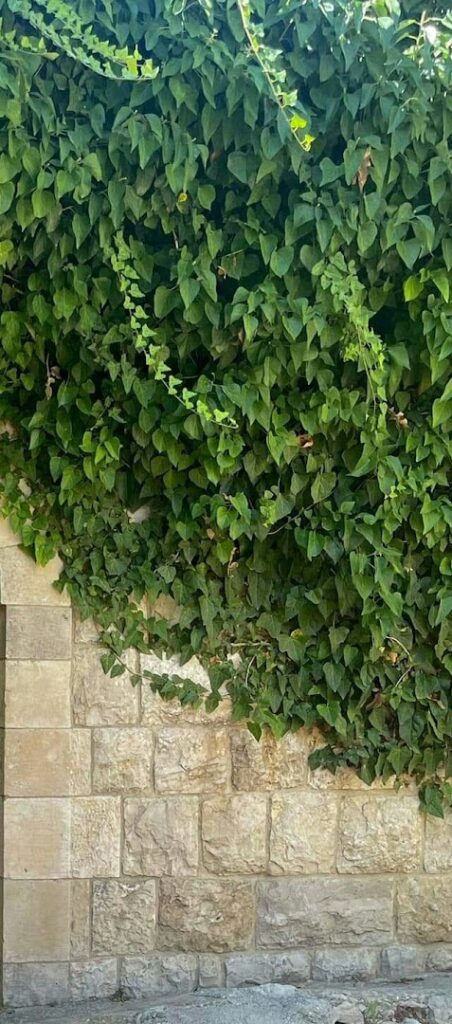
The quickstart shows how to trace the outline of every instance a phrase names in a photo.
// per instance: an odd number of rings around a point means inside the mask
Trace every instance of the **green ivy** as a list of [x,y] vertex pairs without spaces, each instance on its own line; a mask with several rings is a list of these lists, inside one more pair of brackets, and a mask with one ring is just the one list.
[[211,694],[175,677],[149,681],[166,695],[213,708],[227,689],[237,718],[245,717],[257,738],[265,725],[280,737],[287,729],[320,726],[326,742],[313,764],[353,766],[365,781],[409,774],[419,782],[423,804],[436,815],[451,798],[452,585],[450,468],[452,447],[451,160],[452,107],[449,4],[430,0],[296,0],[225,1],[145,0],[0,0],[0,337],[0,468],[3,509],[40,565],[58,551],[65,562],[62,582],[84,616],[94,615],[109,649],[103,665],[113,676],[124,671],[123,652],[129,646],[198,655],[210,671]]

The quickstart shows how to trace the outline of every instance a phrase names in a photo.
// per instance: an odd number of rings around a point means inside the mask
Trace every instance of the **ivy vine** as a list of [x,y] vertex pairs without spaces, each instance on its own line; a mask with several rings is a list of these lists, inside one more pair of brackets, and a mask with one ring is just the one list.
[[84,616],[94,616],[107,649],[103,667],[113,675],[124,672],[126,647],[178,652],[183,660],[196,653],[210,671],[210,693],[175,676],[148,680],[164,694],[213,708],[228,691],[236,718],[245,717],[254,733],[320,726],[326,745],[313,756],[313,764],[353,766],[365,781],[409,774],[418,781],[423,805],[436,815],[451,798],[452,581],[450,472],[452,447],[451,162],[451,17],[447,4],[431,0],[323,0],[207,2],[128,0],[0,0],[0,379],[0,488],[4,512],[40,565],[59,552],[65,565],[61,581]]

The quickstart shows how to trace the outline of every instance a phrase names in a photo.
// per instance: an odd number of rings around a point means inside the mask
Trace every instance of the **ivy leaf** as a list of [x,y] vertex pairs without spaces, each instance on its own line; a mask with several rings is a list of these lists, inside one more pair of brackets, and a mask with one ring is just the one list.
[[400,241],[396,243],[396,248],[399,255],[409,269],[412,269],[421,252],[422,246],[418,241],[412,240],[408,240],[406,241]]
[[325,473],[318,473],[311,486],[311,495],[314,502],[320,502],[326,499],[333,491],[336,485],[337,477],[335,472],[327,472]]
[[287,273],[294,259],[294,251],[293,246],[284,246],[273,252],[270,259],[270,266],[272,270],[277,276],[282,277]]

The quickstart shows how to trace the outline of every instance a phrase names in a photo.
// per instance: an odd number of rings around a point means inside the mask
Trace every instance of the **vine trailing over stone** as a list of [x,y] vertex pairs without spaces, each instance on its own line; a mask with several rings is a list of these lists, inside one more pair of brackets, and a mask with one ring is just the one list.
[[0,468],[3,509],[39,564],[58,551],[65,562],[62,580],[83,615],[94,615],[109,650],[103,665],[113,676],[124,671],[123,652],[129,646],[196,653],[210,670],[211,694],[175,677],[150,681],[166,695],[214,707],[226,686],[237,717],[246,717],[253,733],[320,726],[327,741],[315,763],[353,766],[365,780],[409,773],[419,782],[423,804],[436,815],[451,797],[452,503],[449,493],[452,434],[452,386],[447,372],[452,352],[450,138],[452,125],[449,4],[411,0],[318,0],[192,3],[181,0],[38,0],[0,0],[0,157],[1,415]]

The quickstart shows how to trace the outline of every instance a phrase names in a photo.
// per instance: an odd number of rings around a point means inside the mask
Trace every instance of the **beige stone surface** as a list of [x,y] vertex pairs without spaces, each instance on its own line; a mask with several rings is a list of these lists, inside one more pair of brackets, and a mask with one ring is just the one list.
[[5,801],[4,810],[4,869],[5,877],[18,879],[23,878],[37,879],[54,878],[67,878],[70,874],[70,799],[16,799],[12,798]]
[[197,978],[197,960],[195,956],[179,954],[175,955],[156,954],[149,957],[126,957],[122,962],[122,968],[120,980],[121,990],[130,998],[177,996],[195,990]]
[[119,798],[113,797],[96,796],[74,798],[72,802],[72,869],[74,877],[110,877],[118,876],[120,872],[120,837],[121,827]]
[[92,787],[91,775],[92,759],[91,729],[73,728],[71,731],[71,794],[77,796],[90,795]]
[[247,728],[243,727],[232,731],[232,769],[233,785],[235,789],[247,791],[297,787],[306,784],[308,747],[305,735],[302,731],[287,734],[279,741],[275,740],[270,732],[266,731],[258,743]]
[[419,868],[421,859],[422,823],[418,798],[400,794],[392,796],[349,795],[343,799],[339,825],[338,870],[343,873],[408,872]]
[[100,728],[94,730],[93,788],[94,792],[117,794],[137,791],[150,790],[151,781],[153,750],[153,737],[150,728]]
[[70,731],[66,729],[7,729],[5,739],[5,795],[10,796],[64,796],[70,794],[71,746]]
[[82,621],[78,612],[75,608],[73,612],[74,620],[74,639],[75,643],[98,643],[99,628],[91,618],[85,619]]
[[338,800],[334,794],[311,792],[296,790],[287,790],[274,794],[271,805],[270,870],[272,874],[297,874],[334,873],[338,805]]
[[90,883],[89,879],[73,879],[71,883],[71,958],[75,959],[89,956],[90,950],[91,912]]
[[[134,724],[138,721],[139,698],[138,689],[131,685],[128,673],[113,679],[104,674],[100,659],[104,649],[94,644],[75,644],[73,663],[73,706],[74,724],[82,726],[104,726]],[[128,654],[126,659],[133,665],[135,654],[133,652]]]
[[[152,691],[150,683],[143,679],[141,698],[143,723],[157,727],[164,725],[197,725],[204,724],[209,725],[229,722],[231,715],[231,707],[229,699],[223,699],[217,709],[209,713],[204,707],[192,708],[183,705],[177,700],[166,701],[161,698],[159,694]],[[206,692],[210,692],[210,684],[208,675],[196,657],[192,658],[182,666],[177,656],[165,657],[161,658],[152,653],[140,656],[141,671],[152,671],[158,675],[176,673],[180,678],[192,680],[205,688]]]
[[70,880],[8,880],[4,881],[4,959],[6,963],[40,962],[63,962],[69,959]]
[[108,998],[114,996],[118,989],[118,969],[117,960],[113,958],[73,962],[70,966],[70,988],[72,1001]]
[[3,1002],[9,1007],[45,1006],[49,1004],[62,1003],[68,1000],[70,996],[69,985],[69,964],[57,963],[27,963],[25,964],[5,964],[3,968]]
[[156,914],[156,883],[153,879],[145,881],[141,880],[116,880],[94,881],[93,886],[93,922],[92,927],[93,945],[93,954],[137,954],[148,953],[155,948]]
[[5,721],[7,728],[68,728],[71,724],[70,686],[71,661],[24,661],[12,660],[5,663]]
[[299,985],[310,978],[310,955],[303,951],[296,951],[288,953],[267,953],[254,951],[250,953],[232,954],[225,959],[226,985],[232,988],[248,985],[281,984]]
[[397,906],[398,935],[400,939],[423,943],[452,942],[452,876],[408,877],[398,882]]
[[6,630],[5,655],[7,659],[48,660],[65,660],[71,658],[72,636],[72,617],[70,608],[47,606],[17,606],[11,605],[6,607],[5,626]]
[[63,568],[61,560],[57,558],[52,559],[46,566],[38,566],[29,555],[16,546],[0,547],[0,599],[3,604],[10,605],[37,605],[70,606],[70,599],[67,593],[60,593],[53,584],[58,578]]
[[287,948],[310,946],[342,946],[382,945],[393,940],[393,882],[382,878],[356,878],[330,877],[326,878],[290,878],[259,881],[257,885],[257,924],[256,939],[258,948]]
[[254,919],[253,892],[250,882],[243,881],[200,878],[196,879],[162,879],[160,886],[158,948],[180,951],[218,952],[247,949],[251,943]]
[[0,548],[6,548],[12,545],[20,545],[20,538],[12,529],[9,520],[4,518],[0,514]]
[[452,871],[452,810],[446,810],[444,820],[435,817],[427,816],[426,821],[425,844],[424,856],[425,860],[425,871],[432,872]]
[[198,801],[196,797],[184,796],[152,799],[126,799],[124,809],[124,839],[123,870],[126,875],[142,875],[161,876],[168,875],[181,876],[197,874],[199,855],[198,845],[199,815]]
[[203,801],[202,807],[202,840],[203,862],[208,871],[220,874],[243,874],[264,872],[267,864],[267,798],[265,794],[254,794],[245,793],[224,797],[217,797]]
[[155,754],[155,788],[160,793],[216,793],[227,790],[230,785],[230,755],[229,736],[226,728],[218,727],[207,730],[203,727],[181,728],[168,728],[161,729],[157,736]]

